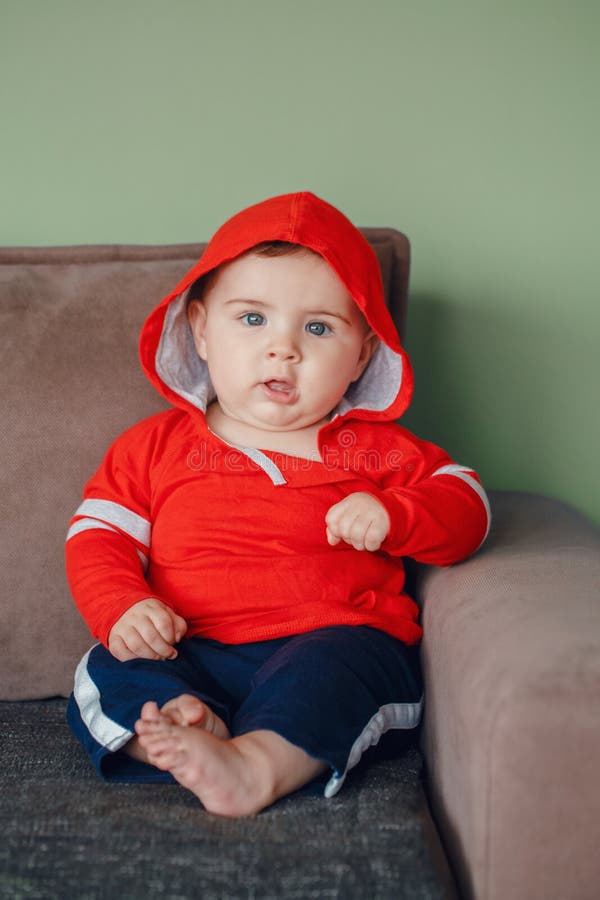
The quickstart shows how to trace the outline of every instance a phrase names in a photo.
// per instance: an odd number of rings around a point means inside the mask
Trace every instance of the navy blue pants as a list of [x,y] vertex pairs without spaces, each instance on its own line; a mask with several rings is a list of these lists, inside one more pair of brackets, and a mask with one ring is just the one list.
[[154,700],[160,706],[185,692],[203,700],[224,721],[233,736],[264,729],[271,730],[329,766],[333,770],[325,789],[325,796],[332,796],[340,789],[348,771],[358,763],[363,753],[391,729],[412,729],[419,723],[422,705],[422,687],[417,648],[407,646],[386,633],[364,626],[334,626],[286,638],[234,646],[202,638],[185,639],[177,645],[178,658],[166,661],[137,659],[120,663],[100,644],[94,646],[79,663],[67,713],[69,724],[103,778],[121,781],[174,781],[171,775],[129,757],[122,749],[134,735],[133,726],[145,701]]

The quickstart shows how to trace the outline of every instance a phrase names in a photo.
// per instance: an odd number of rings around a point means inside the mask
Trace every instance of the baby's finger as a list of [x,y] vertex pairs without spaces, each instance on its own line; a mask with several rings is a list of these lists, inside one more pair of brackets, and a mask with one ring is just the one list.
[[365,527],[363,523],[362,518],[358,513],[349,510],[340,523],[339,532],[342,539],[356,549],[360,550],[364,549],[364,537]]
[[[154,647],[154,638],[151,628],[157,633],[159,637],[170,645],[174,643],[176,638],[176,629],[171,609],[162,605],[148,610],[146,620],[140,629],[148,641],[149,637]],[[150,623],[151,629],[146,632],[146,623]]]
[[174,626],[175,643],[178,643],[183,638],[187,631],[187,623],[185,619],[173,612],[171,612],[171,616]]
[[353,522],[349,532],[347,540],[354,548],[361,551],[365,549],[365,533],[366,529],[363,521],[361,518],[357,518]]
[[340,536],[328,527],[326,529],[326,535],[328,543],[332,546],[334,546],[340,542],[341,538]]
[[325,524],[332,532],[338,536],[342,536],[340,531],[344,521],[348,516],[349,498],[347,497],[329,508],[325,516]]
[[149,646],[139,632],[135,628],[131,627],[124,633],[111,639],[111,646],[119,647],[123,648],[118,658],[122,661],[139,658],[154,659],[159,658],[157,653]]
[[140,624],[136,630],[137,634],[132,635],[127,641],[129,648],[135,651],[139,657],[151,659],[169,659],[177,657],[177,652],[173,647],[170,642],[166,641],[159,632],[150,618]]
[[327,524],[327,531],[329,543],[334,545],[338,543],[342,540],[348,542],[352,522],[354,517],[349,517],[346,515],[339,515],[339,516]]
[[371,523],[368,528],[364,538],[364,546],[367,551],[373,552],[379,549],[383,540],[385,535],[383,534],[382,530],[373,523]]
[[110,653],[119,661],[125,662],[137,657],[127,646],[121,635],[110,635],[108,645]]
[[338,504],[330,509],[327,519],[327,531],[329,543],[334,545],[338,543],[342,540],[346,543],[352,544],[352,530],[357,517],[343,500],[342,503]]

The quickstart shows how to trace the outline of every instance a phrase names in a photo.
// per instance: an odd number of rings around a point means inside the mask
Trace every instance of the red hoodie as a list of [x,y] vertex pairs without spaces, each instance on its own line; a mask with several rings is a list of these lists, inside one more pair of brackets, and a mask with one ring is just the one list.
[[[117,439],[84,491],[84,499],[72,520],[67,539],[67,572],[74,599],[95,637],[107,645],[111,627],[130,606],[143,599],[156,596],[188,621],[188,633],[231,643],[265,640],[338,624],[370,625],[412,644],[421,638],[417,606],[404,591],[403,555],[440,566],[456,562],[478,549],[489,529],[489,504],[474,470],[454,463],[442,449],[419,439],[393,422],[406,410],[412,394],[412,371],[387,309],[377,259],[366,239],[338,210],[308,192],[274,197],[240,212],[218,229],[198,263],[148,317],[141,334],[140,355],[146,375],[175,408],[140,422]],[[214,396],[207,367],[195,351],[185,309],[189,288],[202,275],[266,240],[299,243],[320,254],[337,274],[382,342],[359,380],[351,385],[319,435],[320,460],[308,460],[268,451],[230,446],[208,430],[204,412]],[[370,493],[386,507],[392,527],[379,552],[359,551],[342,542],[331,548],[326,539],[325,516],[329,508],[355,490]]]

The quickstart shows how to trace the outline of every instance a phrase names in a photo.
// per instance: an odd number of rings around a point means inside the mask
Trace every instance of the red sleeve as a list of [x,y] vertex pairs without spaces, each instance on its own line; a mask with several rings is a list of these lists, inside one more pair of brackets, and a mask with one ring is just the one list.
[[142,562],[137,554],[135,545],[122,534],[99,529],[95,530],[89,529],[70,538],[66,546],[66,565],[68,582],[75,602],[94,637],[107,646],[111,628],[124,612],[138,601],[155,596],[144,578]]
[[150,484],[149,476],[156,445],[156,427],[152,427],[152,420],[146,420],[123,434],[110,448],[97,472],[84,487],[83,501],[71,520],[66,543],[66,568],[69,585],[76,604],[93,635],[106,646],[111,628],[125,611],[140,600],[155,596],[145,578],[151,539]]
[[489,503],[479,478],[473,469],[455,463],[443,450],[400,429],[403,438],[401,451],[395,458],[392,452],[388,454],[390,460],[396,460],[382,479],[381,489],[373,494],[385,507],[391,522],[390,531],[381,549],[390,554],[410,557],[419,562],[443,566],[458,562],[476,551],[487,535],[491,519]]

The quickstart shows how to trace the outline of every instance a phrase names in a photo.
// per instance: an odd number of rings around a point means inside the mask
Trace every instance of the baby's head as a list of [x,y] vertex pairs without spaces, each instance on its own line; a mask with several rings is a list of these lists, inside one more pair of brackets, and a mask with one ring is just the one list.
[[206,362],[217,398],[218,414],[229,435],[242,437],[251,429],[260,432],[301,432],[324,424],[349,388],[362,374],[379,342],[346,287],[323,257],[303,245],[280,241],[259,244],[207,273],[191,287],[188,303],[188,315],[197,353]]
[[[166,399],[183,410],[206,413],[210,427],[217,431],[214,415],[222,405],[235,423],[238,415],[255,421],[261,434],[249,433],[248,441],[278,433],[306,435],[307,427],[324,439],[351,418],[381,422],[394,421],[407,409],[412,391],[412,370],[386,305],[382,275],[374,247],[342,212],[308,191],[273,197],[246,208],[228,219],[214,234],[199,259],[147,318],[140,338],[140,356],[147,376]],[[233,443],[245,442],[247,433],[222,435]],[[381,258],[390,261],[390,247],[383,242]],[[318,431],[330,419],[332,429]]]

